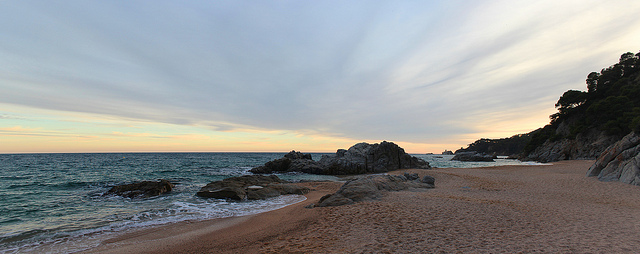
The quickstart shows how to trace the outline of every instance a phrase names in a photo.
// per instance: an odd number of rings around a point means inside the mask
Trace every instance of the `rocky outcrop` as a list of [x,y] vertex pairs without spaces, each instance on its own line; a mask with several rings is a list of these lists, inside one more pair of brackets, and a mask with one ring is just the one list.
[[602,181],[618,181],[635,185],[640,185],[640,135],[632,132],[608,148],[601,154],[593,165],[588,169],[587,176],[591,177],[595,176]]
[[454,153],[452,151],[448,150],[444,150],[442,153],[442,155],[454,155]]
[[399,169],[405,169],[414,168],[425,169],[430,168],[429,164],[425,161],[407,154],[404,150],[394,143],[384,141],[379,144],[358,143],[347,150],[341,149],[337,151],[335,155],[323,155],[319,162],[322,166],[325,174],[338,175],[377,173],[387,172]]
[[115,186],[105,193],[104,195],[116,195],[125,197],[130,198],[135,198],[139,197],[144,198],[148,197],[157,196],[163,193],[170,192],[174,186],[167,180],[162,179],[157,182],[149,181],[145,181]]
[[426,169],[430,168],[429,164],[425,161],[407,154],[402,148],[391,142],[384,141],[379,144],[358,143],[347,150],[339,149],[335,155],[323,155],[319,161],[313,161],[310,155],[293,151],[284,156],[283,158],[268,162],[264,165],[250,170],[251,173],[261,174],[277,172],[301,172],[315,174],[342,175],[372,173],[380,173],[400,169],[417,168],[422,169]]
[[256,174],[268,174],[276,172],[300,172],[312,174],[323,174],[323,169],[319,162],[312,160],[311,154],[305,154],[295,151],[291,151],[282,158],[267,162],[265,165],[254,168],[249,171]]
[[493,162],[495,158],[498,158],[495,156],[477,153],[475,152],[459,152],[455,154],[455,155],[451,160],[461,161],[472,162]]
[[426,175],[421,182],[416,175],[410,174],[406,174],[401,176],[385,175],[361,176],[347,182],[335,193],[323,196],[315,206],[319,207],[336,206],[351,204],[357,202],[377,199],[383,196],[386,192],[393,191],[399,191],[411,189],[417,189],[434,188],[434,178]]
[[308,188],[292,184],[290,184],[274,175],[267,176],[259,175],[244,175],[246,176],[233,177],[225,179],[221,181],[214,181],[201,188],[199,192],[195,195],[202,197],[223,199],[244,200],[259,200],[289,194],[295,194],[302,195],[307,193],[311,190]]
[[[592,129],[579,134],[573,139],[562,139],[553,141],[547,140],[530,153],[520,156],[519,159],[523,161],[528,161],[551,162],[563,160],[588,159],[595,159],[608,147],[618,141],[620,137],[608,135],[603,131]],[[563,121],[556,130],[556,135],[563,136],[569,135],[570,125]]]

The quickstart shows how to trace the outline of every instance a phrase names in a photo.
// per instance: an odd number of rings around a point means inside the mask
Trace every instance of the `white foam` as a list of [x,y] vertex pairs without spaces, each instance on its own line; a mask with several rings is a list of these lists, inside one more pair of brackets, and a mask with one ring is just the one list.
[[279,209],[289,205],[305,201],[306,197],[299,195],[285,195],[265,200],[253,201],[230,201],[210,199],[192,199],[197,202],[178,201],[172,202],[169,208],[137,213],[125,220],[115,221],[109,225],[97,228],[55,233],[38,237],[20,245],[8,247],[0,252],[5,253],[66,253],[82,251],[98,246],[104,240],[112,236],[129,230],[185,221],[194,221],[239,216],[251,215]]

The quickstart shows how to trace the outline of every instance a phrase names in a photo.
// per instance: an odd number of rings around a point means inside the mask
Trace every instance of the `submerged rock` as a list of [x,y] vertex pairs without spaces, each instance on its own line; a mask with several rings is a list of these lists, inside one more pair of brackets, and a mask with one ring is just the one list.
[[618,181],[635,185],[640,185],[640,135],[632,132],[616,143],[607,148],[604,152],[602,152],[594,164],[589,169],[587,173],[588,178],[595,176],[602,181]]
[[159,195],[163,193],[170,192],[174,186],[167,180],[162,179],[157,182],[149,181],[145,181],[134,183],[115,186],[105,193],[104,195],[116,195],[130,198],[139,197],[150,197]]
[[268,162],[263,166],[257,167],[250,170],[253,173],[262,174],[276,172],[300,172],[314,174],[343,175],[353,174],[376,173],[380,173],[400,169],[406,169],[410,168],[425,169],[431,168],[427,162],[421,159],[412,156],[406,153],[402,148],[391,142],[384,141],[379,144],[358,143],[347,150],[339,149],[335,155],[323,155],[319,162],[311,159],[311,155],[293,151],[284,156],[283,158]]
[[[406,176],[383,175],[375,175],[371,176],[363,176],[347,182],[335,193],[326,195],[321,198],[316,206],[321,207],[334,206],[338,206],[350,204],[357,202],[377,199],[383,196],[385,192],[394,191],[400,191],[415,188],[421,189],[428,188],[434,188],[433,181],[431,183],[427,183],[416,180],[409,180]],[[413,178],[412,174],[409,175]]]
[[196,194],[197,196],[211,198],[241,200],[259,200],[289,194],[295,194],[302,195],[307,193],[311,190],[306,187],[290,184],[274,175],[267,176],[259,175],[244,175],[246,176],[233,177],[225,179],[221,181],[214,181],[201,188]]

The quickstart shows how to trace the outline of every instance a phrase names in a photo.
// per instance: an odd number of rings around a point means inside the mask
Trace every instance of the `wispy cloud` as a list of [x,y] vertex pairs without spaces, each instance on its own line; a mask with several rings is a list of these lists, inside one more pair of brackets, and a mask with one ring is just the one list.
[[10,114],[0,114],[0,120],[7,119],[7,120],[10,119],[17,119],[24,120],[24,117],[18,115]]
[[[526,126],[509,124],[512,132],[535,128],[548,121],[545,115],[534,121],[530,116],[553,110],[553,103],[566,89],[583,89],[586,74],[612,64],[622,52],[637,51],[640,44],[640,4],[632,1],[485,1],[481,2],[437,1],[409,2],[405,1],[240,2],[236,1],[200,2],[143,1],[107,2],[68,1],[53,4],[27,0],[0,2],[0,67],[0,103],[63,111],[81,112],[141,121],[205,127],[220,132],[247,130],[265,131],[276,130],[366,140],[382,139],[421,143],[438,142],[485,133],[487,123],[527,122]],[[142,130],[138,133],[110,133],[117,136],[168,138],[173,135],[153,135]],[[509,117],[495,117],[501,112]],[[12,115],[0,115],[3,120]]]
[[16,137],[14,136],[29,137],[52,137],[75,138],[79,138],[88,139],[99,138],[96,136],[79,134],[75,133],[71,133],[58,131],[44,130],[40,128],[27,128],[20,126],[12,126],[14,127],[0,128],[0,136],[10,137],[11,136]]

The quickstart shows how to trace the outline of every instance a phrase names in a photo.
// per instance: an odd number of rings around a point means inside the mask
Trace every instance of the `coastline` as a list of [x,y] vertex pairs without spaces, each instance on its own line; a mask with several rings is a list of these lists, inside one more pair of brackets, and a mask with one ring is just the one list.
[[320,209],[308,209],[303,207],[315,203],[324,195],[337,191],[343,183],[339,182],[308,182],[298,183],[314,190],[305,195],[306,200],[279,209],[257,214],[192,222],[180,222],[131,231],[103,241],[101,245],[78,253],[213,253],[258,253],[264,243],[278,236],[304,229],[320,218]]
[[188,223],[179,223],[140,230],[104,241],[100,246],[81,253],[121,253],[126,252],[151,253],[284,253],[425,252],[581,252],[631,253],[640,248],[640,222],[636,221],[640,214],[640,187],[616,182],[601,182],[584,174],[593,161],[561,161],[551,165],[490,167],[486,168],[442,168],[427,170],[398,170],[389,174],[412,172],[436,177],[436,188],[422,191],[391,192],[380,200],[344,206],[307,209],[306,205],[317,202],[319,198],[338,189],[342,183],[319,182],[303,183],[316,190],[306,195],[307,200],[277,210],[254,215]]

